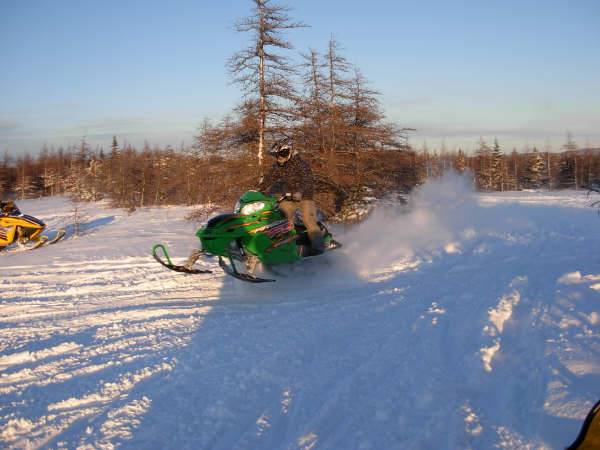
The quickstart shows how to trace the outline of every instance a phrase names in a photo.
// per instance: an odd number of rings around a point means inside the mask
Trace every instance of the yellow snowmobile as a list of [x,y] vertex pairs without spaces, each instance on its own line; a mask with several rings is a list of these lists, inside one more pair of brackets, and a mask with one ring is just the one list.
[[30,250],[38,248],[46,244],[53,244],[62,238],[65,234],[64,230],[60,230],[54,238],[50,240],[47,236],[43,236],[42,233],[46,227],[45,223],[35,217],[23,214],[20,211],[13,202],[9,201],[0,201],[0,251],[16,243],[21,249]]

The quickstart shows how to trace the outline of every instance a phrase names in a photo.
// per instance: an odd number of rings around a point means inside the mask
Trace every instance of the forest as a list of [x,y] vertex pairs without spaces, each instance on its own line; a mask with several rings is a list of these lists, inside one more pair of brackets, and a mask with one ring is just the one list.
[[[225,205],[234,202],[242,191],[257,187],[256,160],[251,143],[238,147],[232,141],[241,138],[246,131],[240,122],[226,121],[218,126],[204,125],[197,146],[177,149],[146,146],[140,150],[128,145],[121,148],[115,137],[110,150],[91,149],[83,139],[78,148],[42,149],[37,156],[26,155],[15,158],[6,153],[0,163],[0,187],[3,198],[23,199],[57,195],[68,195],[84,201],[111,200],[114,205],[131,208],[157,205],[214,203]],[[587,189],[600,180],[600,149],[569,149],[558,153],[538,151],[535,147],[529,151],[504,153],[497,140],[490,146],[482,139],[477,150],[472,156],[462,151],[416,150],[407,145],[395,150],[366,146],[354,148],[340,146],[334,153],[305,148],[301,154],[312,162],[321,195],[340,193],[346,199],[356,199],[362,196],[382,197],[391,193],[407,193],[414,187],[449,171],[467,172],[479,191],[503,191],[529,189]],[[346,134],[340,133],[340,138],[346,138]]]

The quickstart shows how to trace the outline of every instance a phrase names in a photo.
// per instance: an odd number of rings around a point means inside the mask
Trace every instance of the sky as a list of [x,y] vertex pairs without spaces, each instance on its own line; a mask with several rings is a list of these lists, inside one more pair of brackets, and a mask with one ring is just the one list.
[[[388,121],[418,130],[410,134],[410,144],[419,147],[473,150],[481,138],[491,142],[495,137],[506,150],[536,145],[540,149],[559,150],[569,131],[579,147],[600,147],[600,2],[596,0],[494,0],[486,1],[324,0],[281,1],[293,8],[290,16],[311,26],[293,31],[286,35],[295,47],[292,57],[311,48],[324,51],[331,36],[341,43],[345,57],[358,67],[379,94]],[[134,145],[189,145],[204,117],[216,122],[238,104],[242,94],[226,70],[227,58],[248,44],[249,36],[234,31],[235,20],[250,14],[251,0],[213,2],[198,0],[104,0],[100,2],[65,0],[0,0],[0,153],[35,153],[44,146],[77,145],[83,137],[93,146],[109,148],[113,135]]]

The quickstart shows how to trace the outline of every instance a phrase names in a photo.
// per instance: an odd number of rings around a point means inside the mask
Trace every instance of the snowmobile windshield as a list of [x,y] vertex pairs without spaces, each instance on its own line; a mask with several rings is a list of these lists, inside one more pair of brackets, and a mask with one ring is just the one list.
[[251,190],[244,193],[236,204],[234,209],[234,213],[245,215],[250,215],[265,211],[272,210],[276,207],[277,199],[271,196],[258,191]]
[[240,212],[241,214],[245,215],[249,215],[254,214],[264,209],[265,207],[265,202],[259,201],[257,202],[253,202],[245,205],[241,207]]

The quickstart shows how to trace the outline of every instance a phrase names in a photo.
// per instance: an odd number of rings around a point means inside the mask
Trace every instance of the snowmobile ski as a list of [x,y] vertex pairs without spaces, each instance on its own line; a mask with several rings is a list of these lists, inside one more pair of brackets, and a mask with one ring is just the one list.
[[44,245],[52,245],[56,243],[62,239],[65,236],[66,232],[65,230],[61,229],[59,229],[55,237],[47,241]]
[[45,246],[52,245],[56,243],[62,239],[65,235],[67,231],[60,229],[57,233],[55,237],[51,239],[50,238],[46,236],[42,236],[38,242],[36,244],[26,250],[34,250]]
[[[156,244],[153,248],[152,253],[153,256],[156,261],[165,267],[171,270],[182,273],[193,274],[209,274],[213,272],[211,270],[197,269],[190,268],[183,265],[177,265],[173,264],[167,251],[164,245],[160,244]],[[160,249],[167,261],[165,261],[156,253]]]
[[219,266],[223,269],[225,273],[239,280],[252,283],[257,283],[274,282],[277,281],[273,279],[269,279],[259,278],[254,276],[246,273],[240,273],[236,268],[232,258],[229,257],[230,264],[228,265],[225,261],[222,256],[219,256]]
[[38,240],[31,245],[23,244],[18,244],[18,246],[13,248],[8,248],[5,253],[18,253],[22,252],[35,250],[46,246],[55,244],[65,236],[66,232],[62,229],[57,232],[55,237],[51,239],[47,236],[40,236]]
[[29,251],[37,249],[48,244],[49,241],[47,236],[41,236],[37,242],[31,246],[27,247],[28,246],[24,246],[21,248],[25,251]]

